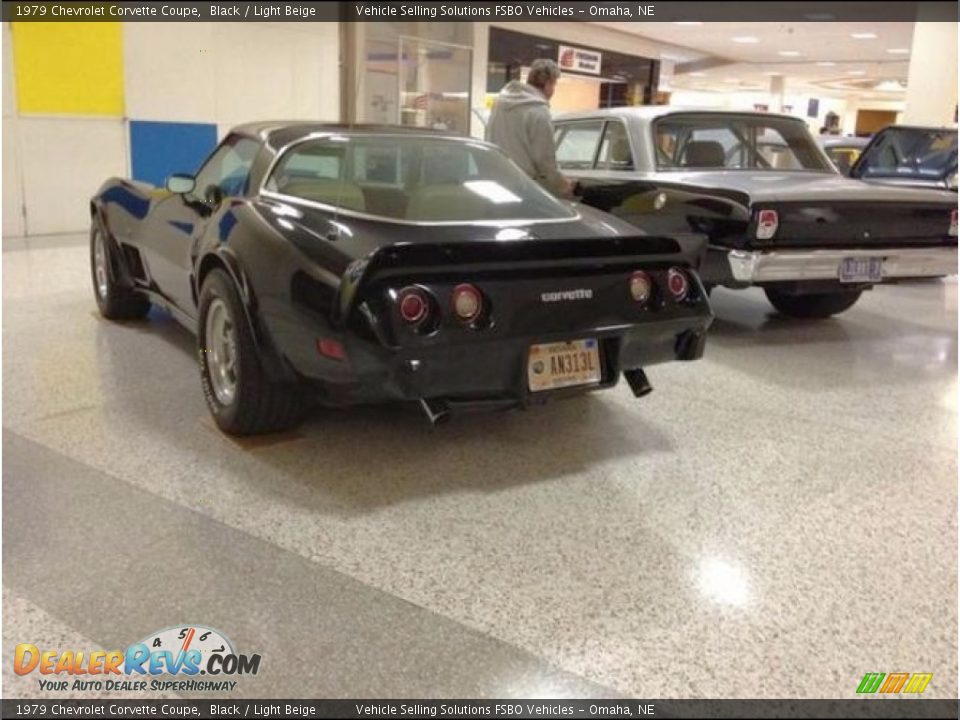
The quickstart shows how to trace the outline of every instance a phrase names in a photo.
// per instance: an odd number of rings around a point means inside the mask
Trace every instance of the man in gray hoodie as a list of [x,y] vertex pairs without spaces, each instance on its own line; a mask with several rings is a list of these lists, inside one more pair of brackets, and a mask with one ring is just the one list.
[[525,83],[517,80],[511,81],[504,86],[494,103],[485,134],[486,140],[498,146],[527,174],[555,195],[568,198],[573,196],[574,183],[560,172],[556,159],[553,128],[548,102],[553,94],[561,72],[553,60],[539,59],[532,63]]

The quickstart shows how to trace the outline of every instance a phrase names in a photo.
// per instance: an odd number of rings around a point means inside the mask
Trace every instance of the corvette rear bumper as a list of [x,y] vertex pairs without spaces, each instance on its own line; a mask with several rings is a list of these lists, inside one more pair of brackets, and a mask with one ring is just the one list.
[[731,278],[738,283],[757,283],[814,280],[836,280],[842,260],[855,257],[883,257],[882,279],[938,277],[957,273],[958,251],[956,247],[931,247],[927,248],[893,248],[753,251],[729,250],[725,252]]
[[[504,339],[473,344],[443,345],[386,352],[368,344],[348,343],[348,354],[352,377],[349,382],[335,382],[320,376],[323,399],[332,404],[348,404],[389,400],[410,401],[430,400],[453,410],[483,407],[504,407],[534,404],[558,397],[609,387],[617,383],[623,372],[663,362],[696,360],[703,355],[707,329],[713,317],[705,305],[696,315],[621,327],[585,329],[581,331]],[[531,345],[594,337],[598,342],[602,377],[598,383],[534,393],[528,387],[527,370]]]

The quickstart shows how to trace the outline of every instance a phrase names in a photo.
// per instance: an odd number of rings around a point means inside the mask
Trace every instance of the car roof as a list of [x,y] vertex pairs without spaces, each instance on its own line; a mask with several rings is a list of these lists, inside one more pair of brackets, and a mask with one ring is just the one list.
[[680,106],[654,105],[652,106],[632,106],[605,108],[560,114],[556,116],[555,120],[591,119],[613,117],[626,119],[631,118],[647,122],[666,116],[676,114],[688,114],[692,113],[723,116],[727,115],[748,115],[762,117],[772,117],[804,122],[804,120],[791,115],[747,110],[720,110],[707,108]]
[[855,147],[864,147],[870,142],[871,137],[848,136],[826,135],[820,135],[816,137],[818,141],[823,147],[836,147],[840,146]]
[[276,120],[245,123],[232,128],[231,132],[253,137],[276,146],[282,146],[311,135],[327,133],[346,135],[380,135],[384,134],[432,137],[444,139],[478,142],[475,138],[466,137],[447,131],[408,126],[358,123],[351,124],[314,121],[303,121]]

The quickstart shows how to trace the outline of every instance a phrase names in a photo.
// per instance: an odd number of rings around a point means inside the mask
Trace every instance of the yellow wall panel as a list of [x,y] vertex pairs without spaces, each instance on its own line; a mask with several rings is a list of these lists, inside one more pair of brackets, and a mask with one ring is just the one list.
[[20,113],[46,113],[109,116],[122,116],[124,112],[122,31],[120,22],[13,22],[12,30],[18,109]]

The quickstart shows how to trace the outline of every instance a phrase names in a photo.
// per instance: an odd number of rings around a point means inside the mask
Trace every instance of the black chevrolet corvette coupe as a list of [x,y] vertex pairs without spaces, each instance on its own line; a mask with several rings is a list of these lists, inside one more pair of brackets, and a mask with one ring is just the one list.
[[294,425],[311,399],[330,405],[393,400],[418,402],[433,423],[463,408],[524,406],[564,394],[612,386],[622,373],[638,397],[651,389],[642,368],[657,362],[698,359],[712,316],[702,284],[690,265],[697,251],[677,237],[653,237],[603,212],[559,201],[546,193],[490,144],[423,130],[280,122],[237,126],[194,175],[171,175],[165,189],[114,177],[92,198],[91,263],[95,298],[103,316],[113,319],[142,318],[155,303],[196,334],[201,379],[208,406],[220,428],[235,435],[267,432]]

